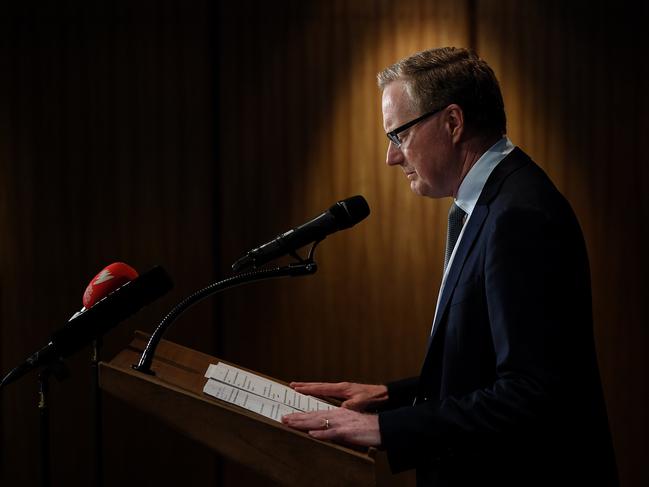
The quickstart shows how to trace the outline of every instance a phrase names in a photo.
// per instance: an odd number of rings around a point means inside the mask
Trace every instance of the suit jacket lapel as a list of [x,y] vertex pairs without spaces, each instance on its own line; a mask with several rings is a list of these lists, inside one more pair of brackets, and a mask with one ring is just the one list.
[[439,329],[439,325],[455,287],[465,261],[482,227],[488,212],[488,206],[484,205],[476,205],[468,221],[451,266],[441,295],[433,329],[433,333],[431,337],[432,342]]
[[465,229],[441,294],[433,329],[429,344],[435,339],[450,300],[467,257],[473,246],[482,228],[489,211],[489,203],[497,194],[504,179],[517,169],[531,160],[517,147],[493,170],[487,181],[472,213]]

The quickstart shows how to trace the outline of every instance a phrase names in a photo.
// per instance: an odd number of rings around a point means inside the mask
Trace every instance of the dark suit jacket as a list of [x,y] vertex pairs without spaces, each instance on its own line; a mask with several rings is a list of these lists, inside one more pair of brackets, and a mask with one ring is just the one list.
[[436,321],[420,376],[389,384],[389,405],[378,415],[382,439],[393,472],[416,468],[418,485],[442,486],[507,485],[563,485],[606,486],[617,485],[616,469],[595,353],[589,268],[583,235],[571,207],[542,170],[517,147],[493,170],[470,217],[441,296]]

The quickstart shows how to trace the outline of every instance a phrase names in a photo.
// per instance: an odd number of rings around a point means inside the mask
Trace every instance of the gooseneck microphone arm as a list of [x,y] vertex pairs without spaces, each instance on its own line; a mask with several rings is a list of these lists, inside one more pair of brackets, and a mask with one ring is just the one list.
[[[198,302],[207,297],[228,289],[251,282],[283,277],[291,277],[314,274],[318,268],[313,259],[315,247],[330,234],[353,226],[368,216],[370,211],[367,201],[359,194],[336,203],[323,213],[306,223],[290,230],[270,241],[252,250],[235,262],[232,267],[235,272],[251,267],[257,269],[249,272],[241,272],[224,280],[212,284],[188,297],[168,313],[153,332],[137,364],[132,367],[141,372],[154,375],[151,366],[155,351],[164,333],[182,313]],[[298,262],[284,267],[256,268],[270,261],[287,254],[296,258]],[[303,259],[297,254],[297,250],[312,243],[307,259]]]
[[137,364],[132,366],[137,371],[151,375],[156,375],[151,369],[152,360],[157,347],[167,329],[179,318],[181,314],[200,301],[219,292],[248,283],[284,277],[294,277],[314,274],[317,270],[317,265],[313,260],[313,251],[318,242],[316,242],[311,249],[309,256],[305,261],[299,258],[300,262],[281,267],[264,268],[247,272],[240,273],[218,282],[213,283],[189,296],[169,312],[159,324],[151,336]]

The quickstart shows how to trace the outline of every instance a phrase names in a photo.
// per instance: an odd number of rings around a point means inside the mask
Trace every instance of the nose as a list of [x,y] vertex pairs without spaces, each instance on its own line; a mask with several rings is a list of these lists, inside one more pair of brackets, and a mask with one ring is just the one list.
[[399,165],[403,163],[404,157],[403,153],[394,143],[390,141],[387,149],[386,158],[386,163],[388,166]]

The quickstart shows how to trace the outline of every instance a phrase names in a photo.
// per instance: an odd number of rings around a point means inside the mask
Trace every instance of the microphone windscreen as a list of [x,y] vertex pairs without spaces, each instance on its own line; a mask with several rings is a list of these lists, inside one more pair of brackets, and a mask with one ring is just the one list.
[[91,308],[93,305],[120,287],[138,277],[137,271],[125,263],[120,262],[116,262],[106,267],[93,278],[87,287],[83,296],[83,306],[87,309]]
[[364,197],[360,195],[356,195],[338,202],[329,209],[335,217],[340,229],[346,229],[356,224],[366,218],[370,213],[370,209],[368,204]]

